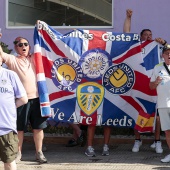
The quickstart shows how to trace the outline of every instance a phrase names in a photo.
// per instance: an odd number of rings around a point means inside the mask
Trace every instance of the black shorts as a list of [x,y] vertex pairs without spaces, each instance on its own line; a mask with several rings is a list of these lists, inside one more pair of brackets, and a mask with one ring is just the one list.
[[24,105],[17,108],[17,130],[20,131],[26,131],[27,129],[28,123],[30,122],[32,129],[43,129],[47,127],[46,117],[42,117],[41,115],[40,106],[39,98],[34,98],[36,99],[29,99],[27,104]]

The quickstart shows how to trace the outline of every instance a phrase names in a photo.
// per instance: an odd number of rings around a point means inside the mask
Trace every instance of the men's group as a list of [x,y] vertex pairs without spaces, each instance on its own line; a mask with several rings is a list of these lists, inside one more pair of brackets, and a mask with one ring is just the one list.
[[[41,116],[39,97],[38,93],[34,58],[34,54],[30,54],[30,45],[27,39],[22,37],[17,37],[14,41],[14,48],[17,54],[17,56],[5,53],[0,46],[0,96],[0,116],[1,120],[0,129],[0,158],[4,165],[4,170],[16,170],[16,162],[22,160],[22,147],[25,133],[29,122],[33,131],[33,137],[35,145],[35,159],[41,163],[48,163],[42,151],[44,134],[43,129],[47,127],[47,118]],[[155,134],[155,140],[151,147],[155,149],[156,153],[163,153],[162,145],[160,139],[160,129],[165,132],[166,140],[170,150],[170,77],[170,47],[164,39],[160,38],[156,38],[155,41],[159,43],[162,48],[162,61],[154,67],[152,75],[150,78],[150,89],[157,89],[157,112]],[[92,157],[96,155],[93,145],[93,141],[95,132],[95,126],[88,126],[88,132],[87,147],[85,154]],[[105,126],[104,129],[104,143],[102,153],[103,156],[109,156],[109,142],[111,131],[111,127]],[[126,17],[123,30],[126,34],[130,32],[131,24],[132,10],[126,10]],[[131,152],[139,152],[139,150],[142,145],[142,141],[140,138],[140,134],[138,131],[134,131],[135,137],[135,142]],[[82,134],[78,126],[74,125],[71,125],[77,134],[75,133],[76,139],[69,141],[69,146],[81,141],[84,134]],[[143,29],[140,34],[141,43],[148,40],[152,40],[152,32],[148,29]],[[170,153],[161,160],[161,162],[170,162]],[[3,62],[7,65],[8,69],[2,67]]]

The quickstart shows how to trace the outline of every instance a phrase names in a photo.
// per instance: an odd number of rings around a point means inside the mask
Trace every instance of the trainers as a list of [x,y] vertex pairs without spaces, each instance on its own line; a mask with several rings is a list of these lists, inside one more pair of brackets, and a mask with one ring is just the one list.
[[142,144],[142,141],[138,140],[135,140],[134,147],[133,145],[132,152],[139,152],[139,149]]
[[70,139],[66,145],[66,147],[70,147],[77,146],[78,145],[77,141],[73,138],[71,139]]
[[109,149],[108,145],[104,145],[103,148],[102,156],[109,156]]
[[87,133],[86,132],[82,130],[81,134],[78,138],[77,141],[78,145],[79,143],[81,147],[84,147],[86,145],[87,137]]
[[36,153],[36,160],[41,163],[47,163],[47,160],[44,155],[42,151],[40,151]]
[[170,162],[170,154],[164,157],[166,158],[162,159],[161,158],[161,162],[166,163]]
[[16,156],[15,161],[17,163],[18,163],[22,160],[22,156],[21,151],[19,151]]
[[151,148],[154,149],[156,148],[156,144],[154,140],[153,144],[150,145]]
[[94,148],[90,146],[89,145],[85,152],[86,155],[90,157],[95,157],[96,155],[94,151]]
[[161,141],[157,141],[155,144],[156,147],[155,148],[156,153],[163,153],[162,145]]

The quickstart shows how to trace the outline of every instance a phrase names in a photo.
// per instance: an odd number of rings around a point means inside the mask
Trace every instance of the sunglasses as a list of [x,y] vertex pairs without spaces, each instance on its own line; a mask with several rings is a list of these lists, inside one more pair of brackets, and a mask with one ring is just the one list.
[[30,43],[20,43],[16,46],[21,47],[23,47],[23,45],[27,47],[29,44]]

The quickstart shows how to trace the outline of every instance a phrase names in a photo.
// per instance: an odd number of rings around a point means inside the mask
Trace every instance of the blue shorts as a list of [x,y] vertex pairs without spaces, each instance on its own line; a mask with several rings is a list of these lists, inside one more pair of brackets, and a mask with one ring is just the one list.
[[32,129],[43,129],[47,127],[46,117],[42,117],[41,115],[40,106],[39,98],[34,98],[36,99],[29,99],[27,104],[24,105],[17,108],[17,130],[20,131],[27,131],[28,123],[30,122]]

